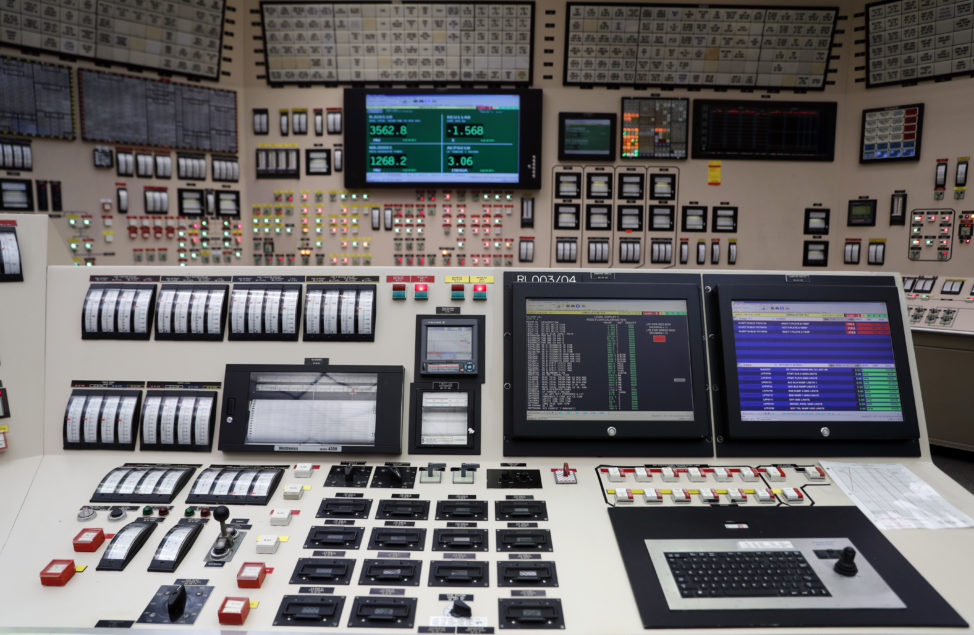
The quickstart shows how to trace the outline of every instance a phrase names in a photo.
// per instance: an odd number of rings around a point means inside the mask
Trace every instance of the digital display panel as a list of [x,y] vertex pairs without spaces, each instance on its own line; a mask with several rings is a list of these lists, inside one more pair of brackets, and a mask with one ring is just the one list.
[[885,302],[731,301],[737,380],[740,397],[740,417],[743,422],[772,421],[784,424],[794,421],[858,421],[901,422],[903,415],[888,309]]
[[692,421],[694,415],[686,302],[681,300],[598,299],[528,299],[525,306],[526,350],[526,419],[531,421],[611,420],[648,422],[666,420]]
[[616,117],[614,113],[564,113],[559,113],[559,160],[565,161],[578,160],[611,160],[615,158],[615,139]]
[[693,101],[693,158],[764,160],[787,160],[832,161],[834,157],[836,118],[836,102],[772,102],[725,100],[698,100]]
[[474,330],[472,326],[428,326],[426,336],[426,359],[430,361],[468,361],[473,359],[474,349]]
[[896,106],[863,110],[861,128],[860,163],[866,163],[896,161],[919,161],[920,155],[924,103],[901,106]]
[[689,100],[684,98],[668,98],[624,97],[622,101],[622,151],[621,155],[623,159],[684,159],[688,158],[689,110]]
[[310,367],[228,365],[225,386],[225,399],[219,446],[221,450],[347,452],[398,452],[400,448],[401,412],[403,371],[401,367],[335,366]]
[[464,446],[468,444],[468,416],[470,394],[464,391],[442,392],[422,392],[420,435],[419,442],[420,446]]
[[350,89],[345,92],[347,170],[346,186],[461,185],[484,185],[522,187],[539,186],[540,128],[540,91],[460,91],[376,90]]

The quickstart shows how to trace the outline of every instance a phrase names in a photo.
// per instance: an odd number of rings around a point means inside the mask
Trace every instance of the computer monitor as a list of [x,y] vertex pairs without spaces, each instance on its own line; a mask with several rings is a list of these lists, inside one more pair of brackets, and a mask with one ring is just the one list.
[[513,284],[510,295],[511,347],[508,366],[512,407],[505,437],[514,442],[545,441],[544,447],[534,450],[558,452],[563,445],[590,454],[636,453],[631,443],[675,439],[704,439],[710,432],[699,287],[695,282],[653,283],[634,281],[609,282],[592,279],[586,283],[567,284],[525,283]]
[[404,372],[402,366],[355,366],[247,365],[229,364],[226,371],[219,446],[222,451],[373,453],[399,454],[401,450],[402,395]]
[[871,283],[801,281],[760,284],[717,283],[716,287],[726,412],[725,440],[812,441],[872,441],[917,439],[918,425],[906,337],[897,290],[892,277],[875,277]]
[[344,96],[346,165],[345,187],[472,186],[536,189],[540,186],[540,141],[542,91],[530,89],[511,90],[461,89],[435,90],[382,88],[378,89],[346,89]]

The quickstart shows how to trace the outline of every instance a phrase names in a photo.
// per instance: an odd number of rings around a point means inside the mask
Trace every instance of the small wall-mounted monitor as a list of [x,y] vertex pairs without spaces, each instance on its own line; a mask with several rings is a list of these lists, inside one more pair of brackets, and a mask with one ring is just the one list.
[[437,377],[446,377],[450,376],[478,378],[483,382],[484,332],[484,316],[425,316],[419,315],[417,319],[416,346],[416,376]]
[[615,159],[616,113],[568,112],[560,112],[559,117],[558,159],[562,161],[610,161]]
[[346,89],[344,94],[346,167],[345,187],[477,186],[535,189],[540,188],[541,158],[541,115],[542,91],[533,89],[497,90]]

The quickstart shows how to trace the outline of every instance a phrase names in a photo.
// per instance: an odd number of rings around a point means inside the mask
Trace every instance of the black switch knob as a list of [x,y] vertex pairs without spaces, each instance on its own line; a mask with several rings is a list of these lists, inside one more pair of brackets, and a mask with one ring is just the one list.
[[229,519],[230,512],[226,506],[219,506],[212,509],[212,516],[220,523],[221,536],[225,538],[228,536],[225,522]]
[[472,609],[467,603],[460,599],[455,599],[450,611],[450,616],[458,618],[471,617],[472,613]]
[[187,593],[184,585],[180,584],[174,589],[169,592],[166,601],[166,607],[170,623],[175,623],[183,614],[185,610],[187,601]]
[[858,568],[855,562],[856,550],[852,547],[845,547],[842,552],[834,567],[834,571],[839,574],[848,577],[855,576],[858,572]]
[[343,467],[344,482],[352,482],[354,478],[354,465],[348,464]]

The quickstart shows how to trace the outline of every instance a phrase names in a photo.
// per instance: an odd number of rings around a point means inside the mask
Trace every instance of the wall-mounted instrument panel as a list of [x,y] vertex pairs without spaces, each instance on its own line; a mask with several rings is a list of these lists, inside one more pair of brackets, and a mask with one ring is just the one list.
[[[491,632],[547,629],[578,633],[793,628],[798,632],[955,632],[974,619],[960,576],[972,528],[961,528],[974,499],[931,465],[906,303],[896,276],[743,272],[659,272],[488,268],[473,276],[447,268],[359,267],[334,276],[298,266],[276,279],[222,266],[198,277],[178,268],[51,268],[47,278],[46,335],[36,343],[45,378],[36,392],[44,413],[37,427],[14,426],[18,443],[35,430],[39,453],[0,466],[15,512],[3,516],[0,593],[4,627],[242,628],[279,633],[307,627],[368,632]],[[841,488],[846,463],[902,464],[950,501],[958,529],[905,532],[876,527]],[[145,293],[143,335],[125,338],[101,328],[136,304]],[[909,507],[915,496],[869,480],[869,491]],[[34,463],[31,480],[19,478],[22,461]],[[239,337],[228,326],[237,311],[244,325]],[[293,317],[294,337],[278,336]],[[65,610],[37,612],[54,600]]]

